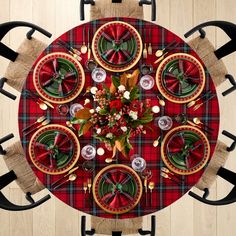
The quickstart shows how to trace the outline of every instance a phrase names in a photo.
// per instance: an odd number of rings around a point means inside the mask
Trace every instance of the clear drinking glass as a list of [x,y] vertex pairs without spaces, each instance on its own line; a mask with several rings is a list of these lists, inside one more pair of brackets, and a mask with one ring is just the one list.
[[106,78],[106,71],[104,69],[100,68],[95,68],[92,72],[92,78],[95,82],[99,83],[103,82]]
[[143,170],[140,174],[141,178],[143,179],[147,179],[147,180],[151,179],[153,175],[151,170],[147,168]]
[[95,158],[96,154],[96,148],[92,145],[89,144],[89,145],[84,146],[81,151],[81,153],[82,157],[86,160],[90,160],[94,158]]
[[140,82],[140,86],[145,90],[149,90],[153,88],[154,86],[154,84],[155,82],[153,77],[149,75],[144,75],[146,76],[141,77]]
[[137,157],[135,158],[134,158],[131,164],[132,168],[137,172],[141,172],[144,171],[145,167],[146,169],[146,161],[141,157]]
[[158,123],[159,128],[165,131],[165,130],[169,130],[173,125],[173,121],[172,121],[171,117],[167,116],[163,116],[159,118]]

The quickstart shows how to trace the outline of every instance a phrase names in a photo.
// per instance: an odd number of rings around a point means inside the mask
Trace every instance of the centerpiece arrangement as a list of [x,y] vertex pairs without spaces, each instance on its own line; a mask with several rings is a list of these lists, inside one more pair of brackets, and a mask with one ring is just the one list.
[[112,76],[111,81],[112,81],[110,87],[104,84],[99,87],[93,87],[89,90],[93,97],[93,103],[96,106],[92,108],[84,108],[78,111],[71,122],[81,124],[78,133],[81,136],[87,133],[91,128],[94,137],[104,143],[109,150],[113,150],[113,158],[117,150],[121,152],[126,158],[133,146],[130,143],[130,138],[140,134],[145,134],[149,124],[153,119],[153,113],[149,99],[141,100],[141,94],[137,84],[140,71],[137,69],[131,74],[124,73],[120,76]]

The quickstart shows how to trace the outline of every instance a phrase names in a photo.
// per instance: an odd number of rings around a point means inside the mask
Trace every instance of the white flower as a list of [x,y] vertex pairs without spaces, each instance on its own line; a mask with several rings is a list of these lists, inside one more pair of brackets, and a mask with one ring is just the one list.
[[146,134],[146,130],[143,130],[143,134]]
[[142,129],[143,127],[143,125],[139,125],[139,128]]
[[121,129],[124,133],[125,132],[127,131],[127,127],[126,126],[122,126]]
[[135,112],[131,110],[129,113],[129,115],[133,120],[137,120],[138,118],[138,114],[137,116],[138,112]]
[[96,132],[98,134],[102,133],[101,132],[101,128],[98,128]]
[[119,115],[118,113],[115,117],[115,120],[119,120],[121,117],[120,113]]
[[120,85],[118,88],[118,91],[122,92],[126,90],[125,86],[124,85]]
[[85,99],[84,104],[85,105],[89,103],[90,103],[90,99]]
[[101,109],[102,108],[98,106],[96,109],[96,112],[99,112]]
[[98,88],[96,87],[92,87],[90,90],[90,91],[92,94],[96,94],[96,93],[98,90]]
[[124,96],[125,99],[129,100],[130,98],[130,92],[129,91],[125,91],[123,96]]
[[94,109],[90,109],[89,111],[92,115],[95,111]]
[[112,133],[108,133],[106,136],[106,138],[112,139],[113,138],[113,134]]

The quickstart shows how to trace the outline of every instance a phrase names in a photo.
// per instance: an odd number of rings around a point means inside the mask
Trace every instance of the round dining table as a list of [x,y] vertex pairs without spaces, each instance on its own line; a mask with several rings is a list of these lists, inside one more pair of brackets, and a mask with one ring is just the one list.
[[[158,25],[143,20],[128,18],[104,18],[80,25],[66,32],[50,44],[37,59],[28,75],[21,94],[18,117],[20,137],[28,161],[35,174],[52,194],[73,208],[92,215],[107,218],[133,218],[156,212],[170,205],[180,198],[198,182],[213,154],[218,137],[220,115],[217,94],[211,77],[198,55],[182,39],[170,31]],[[170,128],[161,127],[160,122],[164,116],[170,123]],[[135,164],[141,165],[146,162],[142,171],[135,169],[134,163],[139,156],[139,162]],[[110,111],[105,110],[106,105]]]

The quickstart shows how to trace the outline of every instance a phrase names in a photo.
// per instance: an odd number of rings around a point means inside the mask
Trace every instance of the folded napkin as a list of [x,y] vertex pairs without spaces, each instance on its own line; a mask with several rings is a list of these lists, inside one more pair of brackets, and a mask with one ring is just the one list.
[[53,159],[58,161],[59,154],[63,153],[64,154],[69,154],[73,148],[70,139],[64,134],[58,132],[55,136],[54,140],[54,144],[49,146],[47,144],[43,144],[38,142],[35,143],[36,156],[36,160],[40,162],[48,161],[47,160],[49,157],[53,155],[54,157]]
[[47,87],[51,85],[52,83],[57,82],[58,84],[58,86],[57,93],[61,96],[70,92],[75,86],[77,82],[77,75],[75,71],[69,71],[65,74],[62,74],[60,68],[60,64],[57,59],[53,59],[52,61],[49,61],[45,63],[41,69],[40,74],[40,80],[43,87]]
[[[198,84],[200,79],[199,71],[197,66],[191,62],[186,60],[179,60],[178,67],[178,73],[176,73],[176,70],[173,70],[173,72],[166,72],[165,75],[165,80],[166,86],[168,89],[170,91],[176,94],[180,94],[184,93],[184,89],[185,89],[191,86]],[[184,79],[179,79],[182,77]]]
[[102,57],[109,62],[113,64],[116,64],[121,65],[126,63],[131,59],[131,55],[129,51],[122,48],[122,44],[127,41],[131,39],[132,36],[129,30],[123,26],[119,24],[118,24],[108,27],[102,34],[102,35],[108,42],[112,43],[112,48],[103,52]]
[[105,182],[112,185],[112,191],[104,195],[101,200],[113,208],[121,208],[121,207],[129,205],[133,200],[133,197],[128,193],[123,190],[122,187],[125,184],[129,181],[131,177],[126,173],[123,172],[119,170],[117,171],[109,172],[105,177]]
[[173,156],[177,154],[179,154],[178,156],[180,159],[180,161],[183,161],[183,159],[185,163],[187,168],[190,169],[194,167],[201,162],[202,159],[204,155],[204,146],[202,140],[200,139],[190,144],[186,144],[185,137],[184,139],[184,134],[181,133],[173,137],[168,145],[168,149],[169,153]]

